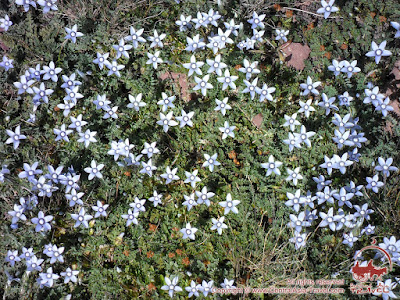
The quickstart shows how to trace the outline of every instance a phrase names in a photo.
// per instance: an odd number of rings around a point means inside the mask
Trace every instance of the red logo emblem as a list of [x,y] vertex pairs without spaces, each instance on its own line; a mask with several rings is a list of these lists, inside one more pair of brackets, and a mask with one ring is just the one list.
[[[354,280],[364,282],[372,280],[382,280],[382,276],[386,275],[388,272],[388,267],[379,267],[375,266],[371,258],[366,266],[361,266],[358,260],[355,265],[351,269],[352,275]],[[377,241],[373,238],[372,245],[363,248],[357,253],[356,258],[361,255],[363,251],[370,249],[374,249],[379,251],[384,254],[387,258],[389,262],[389,271],[393,270],[392,269],[392,261],[390,256],[388,252],[384,249],[375,245]]]

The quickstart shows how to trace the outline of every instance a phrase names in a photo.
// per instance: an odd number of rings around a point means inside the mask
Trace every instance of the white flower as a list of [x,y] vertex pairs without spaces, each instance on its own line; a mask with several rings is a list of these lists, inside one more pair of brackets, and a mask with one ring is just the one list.
[[222,233],[222,229],[225,229],[229,227],[224,223],[224,221],[225,217],[221,217],[218,219],[212,218],[213,227],[212,225],[211,230],[217,230],[218,234],[221,235]]
[[258,62],[256,61],[251,63],[246,59],[244,59],[243,64],[244,62],[244,66],[240,68],[239,67],[239,71],[246,74],[246,80],[249,80],[252,76],[254,74],[259,74],[261,70],[257,69]]
[[222,115],[224,115],[225,117],[226,111],[226,110],[230,110],[232,108],[228,103],[227,105],[228,99],[227,97],[221,101],[217,99],[215,99],[217,106],[214,110],[217,111],[221,111]]
[[127,220],[126,225],[126,226],[130,226],[132,222],[133,223],[137,225],[138,223],[137,216],[138,218],[139,212],[137,211],[132,212],[132,209],[128,209],[128,214],[122,215],[120,216],[123,218]]
[[176,97],[174,96],[172,96],[168,97],[166,93],[162,92],[162,100],[160,100],[156,103],[159,105],[162,105],[162,111],[164,112],[169,108],[175,108],[175,105],[173,103]]
[[335,1],[336,0],[330,0],[328,4],[325,0],[321,0],[321,2],[322,8],[319,8],[317,11],[318,14],[324,14],[324,18],[327,19],[332,12],[337,12],[339,9],[333,5]]
[[232,200],[232,197],[230,193],[228,193],[226,199],[226,201],[219,202],[219,205],[223,207],[224,207],[224,213],[225,215],[229,213],[231,211],[236,214],[238,214],[239,210],[235,207],[241,202],[238,200]]
[[150,46],[150,48],[158,47],[162,48],[163,46],[162,40],[166,37],[166,34],[164,34],[158,35],[158,34],[157,30],[154,30],[154,36],[152,36],[148,37],[148,40],[152,42]]
[[81,225],[82,223],[87,229],[89,226],[88,221],[92,219],[94,217],[90,215],[86,215],[85,211],[86,210],[82,207],[79,212],[79,214],[71,214],[71,216],[76,222],[74,225],[74,227],[77,227]]
[[287,37],[285,37],[289,34],[289,30],[280,29],[276,29],[276,36],[275,40],[282,40],[283,42],[287,42]]
[[316,88],[322,83],[318,81],[318,82],[313,83],[311,78],[309,75],[307,78],[307,82],[305,83],[300,84],[300,87],[305,90],[302,93],[304,96],[309,94],[310,92],[314,94],[315,95],[319,95],[319,93],[317,89]]
[[200,69],[204,64],[204,62],[196,62],[196,59],[194,55],[192,55],[189,63],[184,63],[183,66],[184,68],[189,69],[188,77],[189,76],[191,76],[194,72],[199,75],[202,75],[202,71]]
[[202,79],[198,77],[195,76],[195,80],[197,84],[193,89],[195,91],[200,89],[204,97],[205,95],[206,97],[207,89],[212,89],[213,87],[214,86],[209,83],[208,82],[210,76],[209,75],[205,75]]
[[162,125],[163,127],[164,132],[167,132],[169,128],[169,126],[175,126],[179,124],[176,121],[172,120],[173,114],[173,112],[171,111],[166,115],[165,115],[162,113],[160,113],[160,120],[158,121],[157,122],[158,125]]
[[20,125],[19,125],[15,128],[15,132],[14,132],[11,130],[6,129],[6,132],[9,136],[5,143],[8,144],[13,143],[14,150],[15,149],[17,149],[19,145],[21,139],[26,139],[26,136],[22,134],[20,134]]
[[153,196],[148,199],[149,201],[153,202],[154,207],[156,207],[159,205],[157,204],[162,204],[162,201],[161,200],[163,195],[162,194],[158,194],[157,190],[156,192],[155,190],[153,193]]
[[99,164],[98,166],[94,160],[92,160],[91,163],[91,167],[87,167],[83,170],[89,174],[88,179],[91,180],[95,177],[102,179],[103,177],[100,171],[104,168],[104,164]]
[[377,286],[380,287],[380,290],[376,292],[373,293],[373,295],[377,296],[381,296],[383,300],[389,300],[387,299],[392,298],[396,299],[398,298],[393,292],[397,285],[396,281],[392,283],[392,279],[387,279],[385,282],[377,281]]
[[77,142],[84,143],[86,149],[89,146],[90,142],[97,142],[97,140],[93,137],[98,133],[95,131],[91,132],[89,129],[84,132],[86,133],[79,132],[79,134],[80,138],[77,141]]
[[294,135],[295,139],[296,139],[302,143],[304,143],[309,147],[311,147],[311,143],[309,139],[311,137],[315,135],[316,133],[312,131],[307,132],[305,127],[303,124],[301,127],[300,133],[294,133]]
[[175,292],[179,292],[182,291],[182,288],[177,285],[178,283],[179,277],[177,276],[173,278],[172,281],[167,277],[164,278],[166,285],[162,286],[161,289],[164,290],[168,291],[170,297],[172,298]]
[[133,108],[137,111],[139,111],[140,107],[142,107],[146,106],[146,103],[142,101],[142,93],[140,93],[135,97],[131,95],[128,95],[129,101],[132,102],[128,104],[127,107],[129,108]]
[[223,90],[227,89],[228,85],[231,89],[235,90],[236,88],[236,86],[234,82],[235,81],[238,79],[238,76],[229,75],[231,74],[227,68],[224,73],[224,76],[220,77],[217,78],[218,82],[223,83],[222,91]]
[[183,235],[183,239],[185,239],[189,238],[193,240],[195,240],[195,233],[196,233],[198,229],[193,227],[191,227],[190,223],[187,223],[185,228],[181,229],[180,231]]
[[208,73],[210,73],[215,72],[218,76],[222,76],[222,69],[227,67],[227,65],[225,63],[221,62],[221,56],[219,53],[215,58],[214,60],[208,59],[206,59],[207,63],[210,67],[207,72]]
[[158,154],[160,152],[158,148],[156,148],[156,142],[154,142],[150,144],[146,142],[145,141],[144,148],[141,152],[143,154],[147,155],[148,158],[150,158],[154,155],[152,154]]
[[160,53],[160,51],[156,51],[154,54],[154,55],[150,53],[147,53],[148,58],[149,58],[146,63],[147,64],[152,64],[154,69],[157,69],[159,63],[163,63],[163,60],[159,57]]
[[185,201],[181,204],[185,206],[186,206],[188,211],[190,211],[192,207],[198,205],[198,204],[194,199],[195,194],[193,192],[190,196],[184,195]]
[[191,120],[192,116],[193,118],[194,113],[193,111],[188,113],[187,113],[183,110],[181,110],[182,115],[178,117],[176,117],[176,121],[177,119],[180,123],[180,128],[184,127],[186,125],[191,127],[193,126],[193,122]]
[[226,120],[224,123],[224,127],[219,127],[219,130],[223,133],[222,138],[222,139],[226,139],[228,136],[233,137],[235,136],[233,131],[235,130],[236,126],[230,126],[228,122]]
[[64,27],[67,34],[65,37],[65,39],[71,39],[73,43],[76,43],[76,38],[79,37],[83,36],[84,35],[80,32],[78,32],[77,26],[76,24],[71,28]]
[[144,199],[140,199],[137,197],[135,197],[134,202],[128,205],[134,209],[134,212],[138,212],[142,211],[142,212],[146,211],[144,204],[145,204],[146,200]]
[[305,112],[304,113],[307,119],[310,115],[310,112],[315,111],[314,107],[312,105],[311,107],[312,99],[308,99],[306,103],[300,100],[299,103],[301,108],[298,110],[298,114],[299,113]]
[[195,191],[196,196],[198,197],[197,202],[197,204],[206,204],[209,208],[210,204],[211,204],[209,199],[215,196],[215,193],[207,191],[207,187],[202,187],[204,188],[200,191]]
[[110,70],[109,71],[107,75],[108,76],[114,74],[119,77],[121,77],[121,75],[119,71],[125,68],[125,66],[123,65],[119,65],[116,60],[113,60],[110,64],[107,60],[105,63],[106,67]]
[[284,126],[288,126],[291,128],[289,129],[293,131],[295,130],[295,126],[300,125],[302,124],[300,122],[296,120],[297,116],[297,113],[294,113],[292,116],[284,115],[284,117],[286,121],[283,125]]
[[303,179],[303,176],[299,174],[300,168],[301,167],[296,167],[294,171],[287,169],[287,171],[289,175],[286,179],[286,181],[288,181],[292,180],[295,186],[299,182],[297,181]]
[[142,166],[142,169],[138,172],[147,174],[151,177],[153,175],[153,171],[157,169],[157,167],[152,165],[152,159],[149,159],[147,163],[143,162],[141,162]]
[[185,174],[187,178],[185,179],[184,183],[190,183],[193,189],[194,187],[195,189],[196,182],[200,182],[202,180],[196,175],[198,174],[198,170],[194,170],[192,173],[185,171]]
[[106,217],[107,215],[106,209],[110,206],[107,204],[102,205],[104,204],[100,201],[97,201],[97,206],[92,206],[92,208],[96,213],[94,217],[94,218],[98,218],[98,217],[102,216]]
[[282,162],[276,161],[272,155],[270,155],[268,161],[268,163],[263,163],[262,162],[261,167],[267,169],[267,171],[266,176],[270,176],[273,172],[274,173],[277,175],[281,175],[279,168],[282,164]]
[[180,178],[176,175],[177,169],[178,168],[174,168],[172,171],[168,165],[166,168],[166,173],[159,175],[163,178],[166,179],[166,183],[164,184],[168,184],[174,180],[179,180]]
[[206,167],[208,166],[210,171],[213,172],[214,168],[214,166],[217,166],[221,164],[216,160],[218,155],[216,152],[214,155],[210,156],[208,154],[204,154],[204,156],[206,160],[203,164],[203,165],[201,166]]
[[256,91],[260,96],[259,101],[262,102],[266,99],[270,101],[273,101],[273,97],[272,97],[271,93],[273,93],[277,90],[276,89],[275,87],[269,87],[264,83],[262,88],[256,87]]

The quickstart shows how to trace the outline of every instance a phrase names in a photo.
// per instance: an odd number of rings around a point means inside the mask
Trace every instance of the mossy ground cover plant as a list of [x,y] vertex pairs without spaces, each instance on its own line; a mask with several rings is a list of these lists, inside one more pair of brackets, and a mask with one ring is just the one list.
[[[251,288],[284,287],[293,279],[344,279],[343,293],[301,294],[295,298],[342,299],[369,297],[394,298],[397,293],[400,254],[399,177],[399,65],[398,60],[400,5],[395,1],[179,1],[41,1],[11,1],[0,4],[1,87],[0,154],[0,207],[2,214],[0,252],[3,258],[0,279],[4,299],[58,299],[65,297],[88,299],[133,298],[156,299],[197,297],[218,298],[286,298],[284,294],[253,293],[224,295],[212,292],[212,288]],[[355,252],[370,244],[372,236],[390,255],[394,268],[380,280],[387,288],[384,293],[357,295],[349,288],[354,281],[350,270],[357,258],[361,264],[375,257],[375,265],[388,264],[372,250],[355,259]]]

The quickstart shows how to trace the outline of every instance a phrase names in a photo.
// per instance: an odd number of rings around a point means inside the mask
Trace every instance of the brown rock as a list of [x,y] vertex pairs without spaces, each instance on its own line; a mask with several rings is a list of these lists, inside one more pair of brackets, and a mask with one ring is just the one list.
[[302,70],[306,67],[304,61],[308,58],[311,51],[309,47],[307,45],[303,45],[299,43],[292,43],[285,47],[282,47],[281,51],[285,54],[286,58],[287,65],[293,67],[298,70]]
[[252,121],[253,123],[257,128],[258,130],[261,127],[263,119],[263,117],[261,113],[257,114],[257,115],[253,117]]

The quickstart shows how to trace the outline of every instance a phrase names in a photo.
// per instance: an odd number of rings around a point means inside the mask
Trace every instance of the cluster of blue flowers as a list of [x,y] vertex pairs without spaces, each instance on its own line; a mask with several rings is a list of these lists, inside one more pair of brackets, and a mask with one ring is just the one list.
[[[312,178],[317,185],[316,191],[303,192],[299,189],[286,193],[287,198],[286,205],[294,211],[287,226],[294,230],[294,235],[290,240],[298,250],[307,243],[307,228],[316,224],[316,220],[321,219],[318,226],[335,231],[343,230],[343,243],[351,247],[363,234],[372,235],[376,227],[369,223],[355,237],[353,229],[369,221],[373,210],[357,199],[365,196],[367,190],[377,193],[391,173],[399,171],[391,158],[379,157],[374,174],[366,178],[365,185],[356,185],[352,180],[346,186],[334,187],[331,180],[324,178],[338,172],[345,174],[360,157],[358,151],[367,141],[358,123],[359,119],[350,113],[340,115],[339,111],[349,107],[354,98],[346,91],[337,96],[340,108],[334,104],[337,99],[322,92],[319,100],[322,83],[308,76],[305,83],[300,84],[301,96],[308,99],[299,100],[299,110],[290,116],[284,115],[285,122],[282,126],[291,128],[287,139],[282,140],[290,152],[303,146],[312,147],[311,142],[316,133],[308,130],[297,118],[301,116],[307,119],[315,110],[313,103],[323,109],[328,117],[332,112],[335,127],[333,140],[339,150],[346,149],[332,157],[324,156],[324,162],[318,166],[327,173]],[[233,43],[244,24],[235,25],[234,20],[223,23],[225,28],[220,28],[218,23],[222,16],[211,8],[208,12],[198,12],[196,17],[181,15],[176,24],[180,30],[188,32],[212,25],[218,29],[204,40],[197,34],[186,38],[186,51],[193,53],[189,62],[182,64],[196,84],[193,89],[207,97],[207,91],[215,87],[209,82],[211,76],[215,76],[222,90],[239,90],[252,100],[273,102],[276,89],[264,83],[259,84],[257,75],[261,73],[257,61],[243,60],[243,66],[236,70],[224,62],[220,51]],[[80,186],[81,174],[77,174],[71,166],[65,173],[62,165],[54,166],[48,165],[46,174],[39,168],[39,161],[32,164],[25,163],[18,177],[27,180],[31,188],[31,196],[22,198],[8,214],[11,218],[11,228],[16,229],[19,223],[34,224],[34,231],[44,235],[52,229],[54,217],[37,210],[38,197],[51,197],[55,191],[64,190],[65,198],[77,212],[69,214],[76,227],[82,226],[88,228],[94,224],[94,219],[108,216],[106,209],[110,206],[100,201],[92,207],[94,216],[88,213]],[[84,95],[79,92],[81,82],[76,79],[76,73],[66,76],[52,61],[47,65],[28,69],[14,85],[18,90],[19,95],[32,94],[33,111],[28,122],[36,122],[35,112],[40,104],[48,104],[54,90],[47,88],[45,81],[50,80],[57,84],[61,75],[62,80],[61,87],[66,92],[62,103],[57,105],[66,119]],[[120,59],[129,57],[129,51],[147,43],[154,53],[147,52],[147,64],[155,69],[164,62],[160,56],[166,34],[155,31],[151,37],[143,37],[144,30],[131,27],[129,34],[112,46],[114,56],[111,61],[110,53],[97,53],[93,62],[101,69],[108,68],[108,76],[122,77],[120,72],[125,68]],[[140,153],[133,153],[135,146],[126,140],[111,141],[110,149],[107,154],[112,155],[119,166],[136,166],[143,176],[158,177],[152,159],[161,152],[157,147],[157,141],[145,142]],[[5,259],[12,266],[25,259],[28,272],[39,271],[37,282],[40,287],[52,287],[57,279],[64,276],[64,283],[77,282],[78,270],[68,268],[58,276],[51,267],[42,273],[42,264],[46,261],[35,256],[32,248],[22,248],[23,253],[18,256],[18,250],[9,250]],[[194,127],[194,112],[181,110],[181,116],[174,117],[173,112],[175,96],[163,92],[157,103],[160,107],[159,120],[155,121],[165,133],[172,127]],[[56,141],[68,143],[74,132],[80,137],[76,140],[87,148],[96,141],[96,132],[83,127],[91,124],[81,114],[75,117],[70,115],[70,123],[53,129]],[[249,22],[253,36],[235,44],[240,50],[253,49],[264,41],[265,15],[254,12]],[[134,198],[126,214],[121,215],[127,227],[138,222],[139,213],[146,211],[146,199],[156,207],[162,204],[162,194],[155,190],[149,199]],[[221,235],[228,225],[224,223],[226,215],[230,213],[238,214],[239,200],[234,200],[229,192],[225,200],[218,203],[221,208],[221,216],[212,219],[211,229]],[[363,102],[370,103],[385,116],[392,109],[389,98],[379,93],[379,88],[368,84]],[[197,205],[211,206],[211,198],[216,195],[204,186],[189,195],[183,195],[185,200],[182,204],[189,211]],[[350,78],[361,71],[356,60],[350,62],[333,60],[328,69],[338,76],[345,74]],[[104,93],[92,101],[98,110],[104,111],[103,119],[118,119],[118,106],[113,106]],[[15,0],[26,11],[38,4],[43,6],[44,13],[57,9],[56,0]],[[64,247],[48,244],[43,252],[49,259],[49,264],[64,263]],[[208,295],[213,287],[213,281],[197,284],[192,280],[190,286],[184,288],[190,296]],[[400,242],[393,236],[379,245],[390,253],[396,263],[400,264]],[[280,168],[285,164],[270,155],[267,162],[260,164],[266,171],[266,176],[282,176]],[[90,180],[102,180],[105,165],[92,160],[90,165],[83,169]],[[27,139],[19,125],[14,130],[6,129],[8,137],[5,144],[13,144],[14,151],[18,148],[21,141]],[[372,50],[365,55],[374,58],[377,65],[384,56],[391,55],[384,40],[379,46],[373,41]],[[137,111],[147,105],[143,98],[143,93],[128,96],[127,108]],[[160,288],[167,291],[171,297],[181,290],[177,276],[171,279],[165,276],[165,285]],[[214,173],[220,165],[217,155],[204,153],[203,167]],[[167,166],[165,172],[159,175],[167,185],[181,178],[177,168]],[[286,180],[296,186],[302,178],[300,166],[293,169],[286,168]],[[195,240],[198,229],[189,222],[180,230],[183,239]],[[185,183],[196,189],[196,184],[202,181],[198,174],[198,169],[185,172]],[[327,18],[339,9],[331,2],[321,1],[322,7],[317,12]],[[215,99],[217,107],[213,108],[224,116],[233,108],[228,104],[229,98]],[[219,127],[223,140],[229,137],[234,138],[237,127],[225,121],[223,127]],[[65,39],[75,42],[83,35],[75,25],[66,29]],[[196,57],[196,53],[209,48],[216,56],[199,62]],[[282,28],[276,28],[276,41],[286,42],[289,31]],[[13,60],[5,56],[0,64],[7,72],[12,66]],[[6,15],[0,22],[0,27],[7,31],[12,23]],[[0,182],[4,182],[5,176],[11,173],[6,164],[0,169]],[[225,278],[222,288],[234,288],[233,281]],[[392,21],[392,26],[398,30],[395,37],[400,36],[400,25]],[[237,87],[239,76],[244,76],[242,87]],[[317,210],[317,206],[327,208],[326,212]],[[295,132],[296,126],[300,127],[300,132]]]

